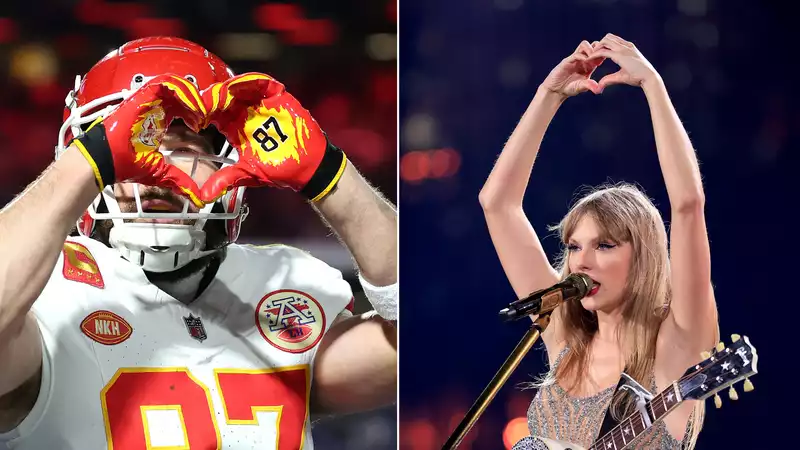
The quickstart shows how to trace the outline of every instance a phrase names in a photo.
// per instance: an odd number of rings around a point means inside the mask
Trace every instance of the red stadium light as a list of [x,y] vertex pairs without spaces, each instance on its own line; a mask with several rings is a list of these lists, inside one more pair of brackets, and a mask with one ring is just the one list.
[[131,20],[139,18],[148,14],[149,9],[148,5],[133,2],[113,3],[108,3],[101,0],[83,0],[75,5],[75,16],[82,22],[88,24],[122,28]]
[[6,18],[0,18],[0,43],[7,43],[12,41],[16,39],[18,34],[18,30],[16,24],[12,19]]
[[397,1],[395,0],[391,0],[387,2],[386,9],[387,18],[391,21],[396,23],[397,21]]
[[108,15],[101,1],[93,0],[83,0],[75,5],[75,15],[82,23],[93,25],[101,25]]
[[313,45],[324,46],[333,44],[338,38],[338,28],[331,20],[325,19],[306,19],[301,21],[295,29],[290,30],[283,34],[284,39],[287,43],[295,45]]
[[307,19],[301,7],[294,4],[265,4],[254,8],[253,13],[254,21],[257,26],[265,30],[281,32],[281,37],[286,43],[294,45],[330,45],[338,39],[338,29],[335,23],[328,19]]
[[513,445],[521,439],[530,434],[528,429],[527,418],[525,417],[517,417],[508,422],[503,432],[502,436],[505,448],[509,450],[513,447]]
[[373,97],[377,102],[385,104],[396,104],[397,98],[397,75],[395,71],[387,72],[374,72],[370,80],[371,86],[371,93]]
[[297,29],[304,20],[302,11],[299,5],[291,4],[276,4],[266,4],[256,7],[254,11],[254,18],[256,25],[263,29],[274,31],[289,31]]

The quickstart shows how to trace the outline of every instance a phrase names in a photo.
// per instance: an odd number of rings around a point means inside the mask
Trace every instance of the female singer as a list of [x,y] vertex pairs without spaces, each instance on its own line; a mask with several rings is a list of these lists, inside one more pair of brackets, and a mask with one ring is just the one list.
[[[614,394],[623,370],[654,394],[679,378],[688,367],[702,360],[700,353],[711,349],[719,339],[718,317],[710,276],[710,253],[704,214],[704,193],[693,147],[672,105],[661,77],[633,44],[609,33],[600,42],[582,42],[573,54],[561,61],[544,80],[503,150],[479,197],[496,251],[510,283],[519,297],[552,285],[570,273],[582,272],[594,279],[596,287],[579,302],[565,303],[555,310],[543,336],[550,368],[528,410],[530,434],[589,447],[596,438],[607,411],[618,421],[631,411],[630,396]],[[640,87],[647,98],[654,130],[658,156],[669,196],[671,253],[668,249],[667,234],[660,213],[640,190],[629,184],[600,187],[576,202],[557,227],[564,246],[556,268],[552,267],[522,207],[523,195],[545,131],[561,104],[568,98],[588,90],[597,95],[615,83]],[[640,437],[633,448],[693,449],[705,414],[702,402],[686,401]],[[621,69],[595,82],[591,74],[607,57]]]

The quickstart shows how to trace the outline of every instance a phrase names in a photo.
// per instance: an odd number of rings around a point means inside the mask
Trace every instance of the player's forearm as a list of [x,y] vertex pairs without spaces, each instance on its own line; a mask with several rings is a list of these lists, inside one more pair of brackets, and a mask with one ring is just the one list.
[[389,405],[396,401],[397,389],[397,329],[388,322],[377,316],[367,314],[346,319],[334,324],[324,338],[317,354],[314,367],[314,385],[312,389],[312,402],[314,414],[347,414],[365,411]]
[[643,85],[643,89],[647,98],[650,110],[659,159],[672,210],[679,211],[689,208],[693,209],[703,203],[704,197],[700,172],[694,149],[688,136],[671,102],[665,87],[660,78],[647,81]]
[[387,286],[397,282],[397,213],[393,206],[379,195],[361,176],[349,161],[335,191],[314,205],[321,215],[345,244],[353,256],[363,277],[376,286]]
[[73,225],[97,194],[94,175],[90,166],[78,151],[70,149],[21,194],[0,212],[0,335],[11,323],[25,315],[46,284],[55,264],[65,239]]
[[480,193],[479,200],[485,211],[510,205],[517,206],[521,205],[534,162],[536,158],[545,133],[555,114],[563,101],[561,97],[548,90],[540,88],[508,140],[501,154]]

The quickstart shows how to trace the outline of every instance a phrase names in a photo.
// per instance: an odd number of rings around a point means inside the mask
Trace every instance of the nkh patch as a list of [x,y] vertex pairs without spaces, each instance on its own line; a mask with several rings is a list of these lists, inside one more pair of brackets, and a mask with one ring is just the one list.
[[81,244],[67,241],[64,245],[63,250],[63,268],[62,272],[65,279],[90,285],[102,289],[104,288],[104,282],[97,263],[88,249]]
[[304,292],[288,289],[284,289],[271,292],[265,295],[257,305],[255,313],[255,321],[261,335],[272,345],[281,350],[292,353],[301,353],[313,348],[320,340],[326,327],[326,320],[324,312],[317,300]]
[[191,313],[183,319],[190,336],[196,340],[202,342],[207,339],[207,334],[201,319],[198,317],[194,317]]
[[115,345],[121,343],[126,340],[131,336],[133,330],[131,325],[122,317],[110,311],[104,310],[98,310],[87,315],[80,324],[81,331],[88,337],[96,342],[106,345]]

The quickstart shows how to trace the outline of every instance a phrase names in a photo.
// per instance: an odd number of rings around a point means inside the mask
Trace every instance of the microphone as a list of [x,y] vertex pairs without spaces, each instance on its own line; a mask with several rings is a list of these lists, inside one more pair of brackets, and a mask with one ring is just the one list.
[[588,275],[581,273],[572,273],[561,282],[550,287],[535,292],[522,299],[510,303],[508,307],[500,311],[499,314],[504,321],[511,321],[520,319],[533,314],[543,314],[551,312],[564,301],[573,300],[579,300],[586,296],[591,290],[594,285],[593,281]]

